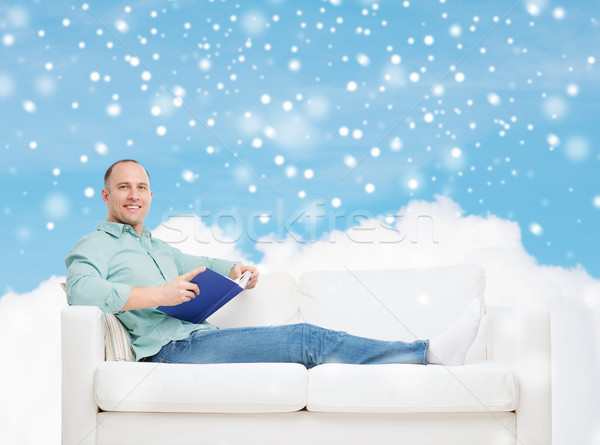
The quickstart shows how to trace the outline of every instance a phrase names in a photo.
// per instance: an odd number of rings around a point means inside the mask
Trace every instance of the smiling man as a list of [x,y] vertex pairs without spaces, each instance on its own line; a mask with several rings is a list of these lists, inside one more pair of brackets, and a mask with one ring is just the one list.
[[99,223],[96,231],[82,238],[69,252],[65,260],[67,268],[67,297],[70,305],[95,305],[106,312],[114,313],[130,333],[137,361],[192,363],[295,362],[310,367],[329,362],[356,363],[421,363],[462,364],[479,326],[480,309],[476,300],[453,326],[436,338],[408,343],[396,341],[381,341],[357,337],[307,324],[266,327],[251,327],[221,330],[205,322],[197,324],[179,320],[159,311],[155,307],[176,305],[202,296],[197,285],[188,281],[209,267],[217,272],[234,279],[246,271],[253,272],[247,288],[256,287],[258,272],[254,267],[235,263],[230,261],[186,254],[153,237],[143,222],[149,211],[152,199],[149,173],[135,160],[121,160],[110,166],[105,175],[102,197],[107,206],[107,220]]
[[246,269],[252,271],[252,277],[246,288],[254,288],[259,275],[254,267],[241,265],[228,261],[200,256],[188,255],[151,236],[150,230],[142,224],[150,209],[152,194],[148,172],[136,161],[127,159],[116,162],[106,170],[102,197],[107,206],[107,217],[105,222],[100,222],[96,231],[84,237],[71,249],[66,258],[67,272],[67,295],[70,304],[99,306],[103,311],[114,313],[130,332],[134,351],[138,359],[154,355],[168,342],[185,338],[195,331],[216,329],[208,323],[198,324],[187,323],[166,315],[154,308],[161,305],[175,305],[188,301],[200,293],[198,287],[188,281],[207,267],[233,279],[239,277]]

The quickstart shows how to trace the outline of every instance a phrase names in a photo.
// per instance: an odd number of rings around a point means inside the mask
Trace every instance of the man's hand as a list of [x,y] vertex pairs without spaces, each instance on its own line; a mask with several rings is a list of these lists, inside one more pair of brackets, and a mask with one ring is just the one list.
[[190,280],[197,275],[205,271],[206,267],[203,266],[188,272],[178,277],[166,284],[160,287],[159,305],[166,306],[174,306],[189,301],[197,296],[200,292],[198,287],[195,283],[191,283]]
[[249,281],[245,289],[251,289],[255,287],[257,283],[259,275],[258,271],[255,267],[246,265],[237,265],[232,268],[228,277],[234,280],[240,277],[244,272],[249,271],[252,273]]
[[184,274],[164,285],[156,287],[133,287],[127,301],[121,310],[123,311],[140,309],[161,306],[172,306],[189,301],[200,293],[197,285],[189,282],[193,277],[205,271],[206,267],[200,267]]

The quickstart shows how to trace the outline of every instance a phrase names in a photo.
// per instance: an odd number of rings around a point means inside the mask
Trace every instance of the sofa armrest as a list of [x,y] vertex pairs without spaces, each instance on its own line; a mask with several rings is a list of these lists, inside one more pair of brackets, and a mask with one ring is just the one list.
[[92,306],[68,306],[63,308],[61,312],[62,372],[62,444],[95,444],[98,407],[95,401],[93,388],[95,371],[100,362],[104,361],[104,330],[102,312],[99,308]]
[[489,322],[488,360],[497,361],[511,365],[519,380],[520,398],[519,405],[516,411],[516,423],[518,443],[530,445],[551,445],[551,348],[549,311],[542,306],[524,305],[491,305],[486,306]]

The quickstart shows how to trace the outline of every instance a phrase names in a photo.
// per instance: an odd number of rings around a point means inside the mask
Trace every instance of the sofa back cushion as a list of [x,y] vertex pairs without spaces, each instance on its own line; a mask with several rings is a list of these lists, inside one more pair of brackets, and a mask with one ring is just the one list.
[[108,361],[135,361],[135,355],[132,347],[130,334],[129,333],[121,322],[114,314],[104,312],[105,346],[105,359]]
[[290,324],[299,322],[298,305],[298,300],[296,280],[292,275],[283,273],[262,274],[255,289],[244,291],[233,299],[207,319],[208,322],[220,328],[229,328],[249,326],[264,326]]
[[345,331],[352,334],[378,339],[412,341],[416,339],[426,339],[440,333],[454,321],[473,298],[479,299],[483,308],[484,302],[485,274],[482,268],[475,265],[387,270],[357,271],[352,270],[338,271],[316,271],[303,274],[298,280],[301,321],[332,329]]

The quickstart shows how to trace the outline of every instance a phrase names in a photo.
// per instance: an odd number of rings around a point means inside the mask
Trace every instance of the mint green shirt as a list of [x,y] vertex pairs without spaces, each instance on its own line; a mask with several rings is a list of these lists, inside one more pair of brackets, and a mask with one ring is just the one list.
[[125,311],[121,311],[126,302],[133,287],[149,287],[160,286],[191,270],[201,266],[206,266],[227,277],[231,269],[236,263],[223,260],[186,254],[151,236],[150,230],[144,226],[140,237],[130,225],[108,222],[100,222],[96,231],[84,237],[74,245],[65,258],[67,269],[67,299],[70,305],[85,305],[98,306],[101,310],[115,314],[131,334],[132,344],[137,360],[155,354],[168,342],[185,338],[193,331],[204,329],[217,329],[208,323],[194,324],[171,317],[154,308]]

